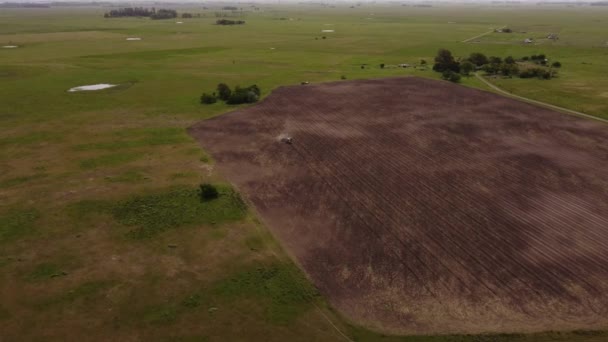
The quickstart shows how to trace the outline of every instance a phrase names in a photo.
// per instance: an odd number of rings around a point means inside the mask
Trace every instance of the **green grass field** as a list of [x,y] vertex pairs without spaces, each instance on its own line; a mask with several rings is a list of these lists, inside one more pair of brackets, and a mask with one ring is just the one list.
[[[261,5],[259,12],[245,6],[242,26],[214,26],[216,7],[180,9],[203,14],[202,18],[157,21],[132,18],[104,19],[102,7],[61,7],[45,9],[0,9],[0,45],[16,45],[20,48],[0,50],[0,340],[129,340],[236,341],[240,340],[305,341],[606,341],[608,335],[600,332],[548,333],[525,335],[392,337],[371,332],[334,312],[230,187],[214,169],[213,161],[184,131],[195,122],[235,109],[222,103],[205,106],[198,104],[200,93],[213,91],[218,82],[245,86],[257,83],[265,96],[278,86],[310,82],[406,75],[439,78],[431,69],[379,68],[379,64],[418,63],[421,58],[431,62],[438,48],[446,48],[462,58],[475,51],[506,57],[544,53],[563,64],[559,77],[548,81],[532,79],[496,79],[491,82],[513,93],[608,119],[608,8],[531,6],[507,7],[474,6],[421,8],[395,5],[364,5],[352,8],[342,3],[335,8],[312,5]],[[202,204],[196,200],[196,189],[201,182],[219,183],[221,197],[214,204]],[[71,87],[108,82],[121,85],[104,91],[69,93]],[[491,33],[467,43],[461,42],[506,24],[517,32],[511,35]],[[486,87],[472,76],[461,81],[465,86]],[[520,38],[529,35],[540,38],[537,44],[523,45]],[[560,33],[559,41],[541,40],[547,33]],[[141,37],[142,41],[126,41],[126,37]]]

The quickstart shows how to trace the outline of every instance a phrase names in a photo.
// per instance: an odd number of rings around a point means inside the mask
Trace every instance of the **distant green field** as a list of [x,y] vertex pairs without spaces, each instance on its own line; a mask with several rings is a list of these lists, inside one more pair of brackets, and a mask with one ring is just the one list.
[[[217,8],[177,8],[181,12],[202,13],[202,18],[167,20],[128,18],[104,19],[102,7],[57,7],[46,9],[0,9],[0,45],[19,45],[17,49],[0,49],[0,340],[149,340],[218,341],[256,340],[275,341],[330,341],[351,339],[357,341],[606,341],[608,334],[591,332],[526,335],[389,337],[363,329],[332,311],[259,221],[230,196],[237,196],[223,181],[209,156],[186,134],[185,128],[199,121],[236,108],[221,103],[205,106],[198,104],[200,93],[213,91],[218,82],[244,86],[257,84],[265,95],[282,85],[350,79],[408,75],[439,78],[431,69],[395,68],[396,63],[418,64],[422,58],[431,63],[438,48],[447,48],[460,58],[472,52],[517,57],[543,53],[563,64],[559,77],[548,81],[532,79],[492,79],[492,83],[513,93],[608,119],[608,8],[533,6],[439,6],[428,8],[394,5],[329,6],[311,5],[260,5],[259,11],[241,3],[245,25],[215,26]],[[198,204],[192,196],[201,182],[218,183],[223,192],[217,204]],[[119,86],[102,91],[69,93],[71,87],[108,82]],[[468,39],[505,25],[515,30],[512,34],[491,33],[464,43]],[[475,76],[462,79],[464,85],[488,90]],[[544,39],[548,33],[559,33],[559,41]],[[522,44],[522,38],[535,37],[536,44]],[[140,37],[142,41],[126,41],[127,37]]]

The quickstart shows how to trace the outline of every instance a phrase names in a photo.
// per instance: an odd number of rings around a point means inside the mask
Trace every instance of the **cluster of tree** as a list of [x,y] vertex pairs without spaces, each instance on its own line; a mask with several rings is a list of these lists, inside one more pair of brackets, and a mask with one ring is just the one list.
[[[556,61],[551,64],[551,68],[547,70],[543,68],[532,68],[526,69],[520,72],[520,68],[516,60],[511,56],[504,58],[493,56],[488,57],[481,53],[471,53],[469,57],[463,60],[456,60],[450,51],[445,49],[440,49],[435,59],[434,70],[442,73],[442,78],[455,82],[460,81],[460,74],[467,76],[472,72],[478,70],[482,70],[488,74],[493,75],[502,75],[507,77],[518,76],[522,78],[527,78],[536,77],[544,79],[549,79],[554,76],[556,72],[553,68],[561,68],[561,63]],[[521,62],[531,61],[542,66],[547,66],[547,60],[544,54],[521,58]]]
[[238,10],[238,8],[234,6],[226,6],[222,7],[222,10],[230,10],[234,11]]
[[4,3],[0,3],[0,8],[48,8],[52,7],[48,4],[40,3],[28,3],[30,2],[24,3],[10,2],[6,2]]
[[232,91],[229,86],[223,83],[219,83],[215,92],[211,94],[203,93],[200,98],[200,102],[203,104],[212,104],[217,102],[217,100],[221,100],[228,104],[233,105],[247,103],[254,103],[258,101],[261,93],[260,89],[257,85],[253,85],[244,88],[237,86]]
[[169,19],[177,17],[177,13],[175,10],[167,9],[161,9],[157,10],[154,8],[149,9],[141,7],[134,7],[130,8],[123,8],[111,10],[103,15],[105,18],[124,17],[149,17],[153,19]]
[[176,18],[178,15],[177,11],[169,9],[160,9],[150,16],[151,19],[169,19]]
[[501,74],[508,77],[519,74],[519,67],[513,57],[509,56],[503,60],[499,57],[492,56],[488,58],[488,62],[480,66],[479,67],[488,74],[494,75]]
[[216,21],[216,25],[240,25],[245,24],[245,21],[241,20],[232,20],[224,19],[220,19]]
[[193,14],[189,13],[182,13],[181,16],[183,18],[193,18]]
[[[540,54],[538,55],[531,55],[530,57],[526,56],[522,57],[522,61],[526,61],[534,63],[539,65],[546,66],[547,66],[548,60],[544,54]],[[557,68],[561,67],[561,63],[557,62],[555,62],[551,65],[554,67],[558,67]]]
[[149,17],[156,12],[155,8],[150,9],[141,7],[134,7],[132,8],[126,8],[114,9],[109,11],[104,14],[104,17],[108,18],[113,17]]
[[545,79],[549,79],[553,76],[553,72],[552,70],[548,70],[541,68],[530,68],[520,72],[519,75],[520,78],[534,78]]

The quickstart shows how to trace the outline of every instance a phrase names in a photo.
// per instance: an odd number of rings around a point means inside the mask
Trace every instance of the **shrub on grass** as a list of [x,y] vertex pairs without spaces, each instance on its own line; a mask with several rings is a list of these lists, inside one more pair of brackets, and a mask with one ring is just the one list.
[[212,186],[214,185],[207,183],[205,183],[200,185],[200,197],[202,202],[207,201],[215,199],[219,196],[219,194],[215,186]]

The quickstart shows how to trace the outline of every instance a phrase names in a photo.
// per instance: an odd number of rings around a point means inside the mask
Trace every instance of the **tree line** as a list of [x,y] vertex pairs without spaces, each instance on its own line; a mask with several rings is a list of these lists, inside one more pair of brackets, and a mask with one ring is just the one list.
[[216,25],[240,25],[245,24],[245,21],[241,20],[232,20],[224,19],[220,19],[216,21]]
[[223,101],[227,104],[234,105],[246,103],[254,103],[258,101],[261,93],[260,88],[256,85],[252,85],[248,87],[241,87],[237,85],[233,91],[226,83],[221,83],[217,85],[216,91],[211,94],[203,93],[200,98],[201,104],[211,104],[215,103],[219,100]]
[[[456,60],[450,51],[445,49],[440,49],[437,54],[434,61],[433,70],[442,73],[442,78],[453,82],[459,82],[462,75],[469,76],[471,72],[481,70],[490,75],[501,75],[505,77],[519,76],[521,78],[530,78],[549,79],[553,77],[557,74],[557,69],[561,68],[561,63],[557,61],[549,64],[547,57],[543,54],[528,56],[523,57],[517,60],[511,56],[504,58],[493,56],[488,57],[482,53],[476,52],[470,54],[467,58]],[[534,64],[539,66],[528,66]]]
[[171,19],[177,17],[177,11],[170,9],[161,9],[138,7],[132,7],[130,8],[126,8],[114,9],[104,14],[104,18],[126,17],[148,17],[152,19]]

